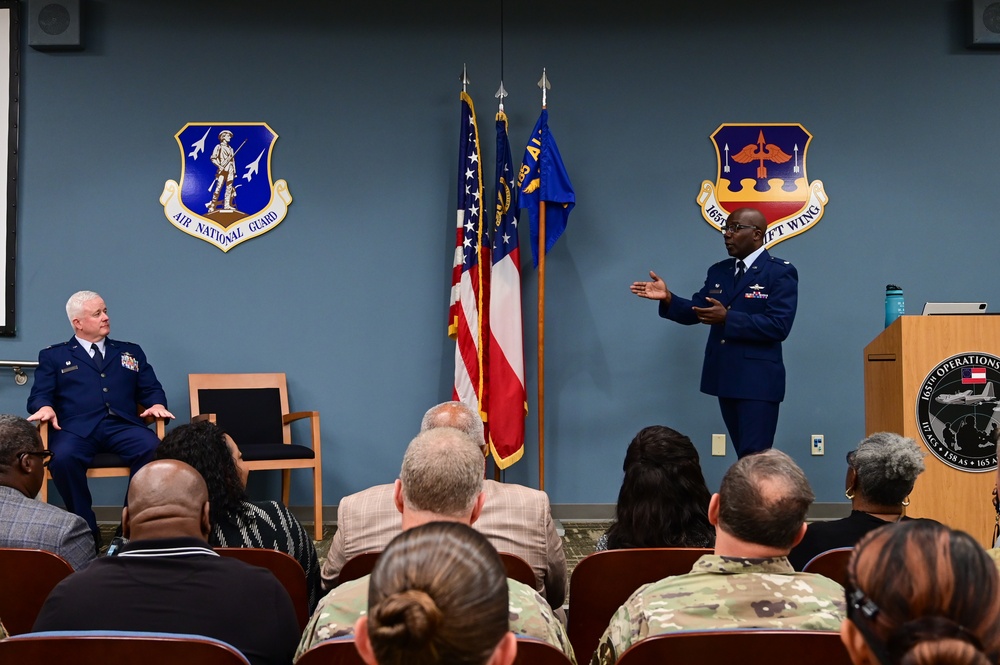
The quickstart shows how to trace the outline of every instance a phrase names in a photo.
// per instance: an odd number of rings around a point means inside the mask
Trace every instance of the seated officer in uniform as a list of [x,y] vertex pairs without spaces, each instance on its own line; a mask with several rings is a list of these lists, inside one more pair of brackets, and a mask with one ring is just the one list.
[[[94,291],[80,291],[70,297],[65,308],[75,334],[68,341],[41,350],[28,403],[29,421],[49,422],[50,426],[49,449],[55,454],[49,467],[56,486],[68,509],[84,518],[100,545],[100,537],[85,472],[96,454],[106,452],[116,453],[130,466],[132,475],[153,458],[159,440],[143,421],[146,416],[174,418],[166,407],[166,396],[142,350],[137,344],[109,339],[110,321],[104,300]],[[146,407],[139,413],[138,404]]]

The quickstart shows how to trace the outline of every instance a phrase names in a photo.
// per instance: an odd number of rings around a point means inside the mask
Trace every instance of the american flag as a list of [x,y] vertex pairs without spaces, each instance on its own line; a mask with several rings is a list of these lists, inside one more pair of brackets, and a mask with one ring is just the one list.
[[987,382],[986,369],[982,367],[976,367],[972,368],[962,368],[961,370],[962,384],[982,384]]
[[490,279],[489,329],[490,333],[488,390],[489,398],[488,420],[491,450],[497,467],[504,469],[518,461],[523,454],[524,434],[524,420],[527,409],[524,369],[519,240],[516,214],[518,210],[517,189],[507,130],[507,117],[501,110],[496,121],[497,144],[495,200],[496,212],[492,238],[492,273]]
[[453,399],[464,402],[485,414],[486,408],[484,390],[485,381],[484,360],[485,355],[483,326],[486,316],[488,302],[483,302],[488,290],[490,263],[480,261],[480,253],[485,246],[488,251],[488,240],[482,222],[482,171],[479,142],[473,102],[464,90],[461,94],[461,121],[458,168],[456,245],[453,268],[451,299],[449,311],[449,336],[456,340]]

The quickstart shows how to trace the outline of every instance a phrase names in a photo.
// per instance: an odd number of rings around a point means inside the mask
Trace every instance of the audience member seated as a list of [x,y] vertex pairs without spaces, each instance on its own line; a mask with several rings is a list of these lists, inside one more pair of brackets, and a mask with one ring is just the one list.
[[625,474],[618,498],[615,521],[596,543],[596,550],[656,547],[713,547],[714,531],[707,516],[710,494],[701,471],[698,452],[688,437],[668,427],[650,426],[641,430],[628,446],[623,467]]
[[741,458],[725,473],[719,492],[711,497],[708,515],[717,532],[714,554],[701,557],[687,574],[669,577],[639,588],[614,615],[591,661],[594,665],[615,663],[627,648],[644,637],[684,630],[751,628],[766,629],[838,630],[843,616],[843,587],[823,576],[795,572],[785,557],[806,531],[805,516],[814,496],[802,470],[784,453],[772,449]]
[[811,523],[801,543],[792,550],[789,559],[796,570],[801,570],[813,557],[827,550],[854,546],[863,535],[876,528],[910,518],[905,516],[905,508],[918,475],[924,471],[923,453],[913,439],[886,432],[878,432],[862,440],[856,449],[847,454],[846,496],[853,503],[850,516],[839,520]]
[[[446,521],[471,525],[477,520],[487,499],[483,486],[485,460],[476,441],[460,430],[443,426],[423,431],[410,443],[404,455],[400,476],[393,486],[393,501],[399,514],[403,531],[431,522]],[[296,657],[318,642],[335,637],[354,634],[356,620],[365,614],[368,603],[370,575],[338,585],[321,600],[302,637]],[[510,630],[517,634],[541,639],[564,651],[572,658],[572,651],[562,625],[544,599],[533,588],[507,578]]]
[[450,522],[435,522],[407,530],[392,540],[377,563],[372,573],[367,615],[358,619],[355,625],[355,642],[357,650],[368,665],[429,665],[435,663],[460,663],[470,665],[509,665],[516,655],[517,641],[508,624],[508,590],[504,567],[496,551],[485,537],[468,526]]
[[[529,563],[535,573],[536,583],[535,588],[545,596],[551,607],[558,609],[564,603],[566,587],[566,561],[562,541],[556,531],[547,494],[524,486],[485,480],[483,488],[487,497],[481,516],[473,526],[486,536],[498,551],[517,555]],[[336,585],[339,572],[348,559],[367,551],[381,551],[400,530],[399,516],[393,504],[393,484],[373,487],[343,498],[338,507],[338,526],[322,568],[323,588],[329,589]],[[477,411],[460,402],[446,402],[431,408],[423,417],[421,431],[439,427],[453,427],[466,433],[479,445],[484,456],[488,454],[483,423]]]
[[34,631],[122,630],[198,634],[222,640],[236,647],[255,665],[288,665],[300,635],[295,611],[287,593],[271,572],[215,553],[206,541],[210,530],[208,492],[204,480],[195,469],[175,459],[150,462],[136,473],[130,484],[127,507],[123,511],[123,533],[130,540],[116,557],[103,557],[60,582],[47,599],[35,623]]
[[35,499],[45,479],[45,469],[52,454],[44,450],[36,427],[22,418],[12,415],[0,415],[0,547],[40,549],[55,553],[64,559],[75,569],[80,569],[94,559],[96,554],[91,530],[82,517]]
[[853,663],[888,665],[943,663],[974,665],[996,664],[1000,658],[1000,583],[997,570],[976,541],[969,535],[929,520],[918,520],[875,530],[863,537],[857,545],[848,568],[847,617],[842,626],[841,637]]
[[305,572],[309,594],[309,612],[314,609],[319,597],[319,564],[314,542],[292,513],[279,501],[251,502],[245,492],[248,471],[242,466],[242,455],[232,439],[217,426],[206,421],[178,426],[166,435],[156,452],[157,459],[177,459],[194,467],[205,479],[209,493],[211,530],[209,544],[220,547],[248,547],[274,549],[289,554],[299,562]]

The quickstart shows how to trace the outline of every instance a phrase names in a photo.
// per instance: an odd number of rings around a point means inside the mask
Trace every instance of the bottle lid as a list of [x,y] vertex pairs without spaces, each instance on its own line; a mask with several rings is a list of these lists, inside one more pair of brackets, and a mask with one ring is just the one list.
[[902,289],[898,286],[893,284],[889,284],[885,287],[887,291],[892,290],[896,290],[901,291]]

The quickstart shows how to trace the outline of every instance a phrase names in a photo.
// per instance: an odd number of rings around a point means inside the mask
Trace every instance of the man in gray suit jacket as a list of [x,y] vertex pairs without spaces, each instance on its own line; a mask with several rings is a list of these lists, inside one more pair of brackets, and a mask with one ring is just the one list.
[[79,569],[95,558],[94,539],[86,522],[80,517],[65,510],[34,499],[44,481],[44,469],[53,454],[44,450],[36,428],[24,419],[13,415],[0,415],[0,547],[41,549],[55,553],[64,559],[75,569]]

